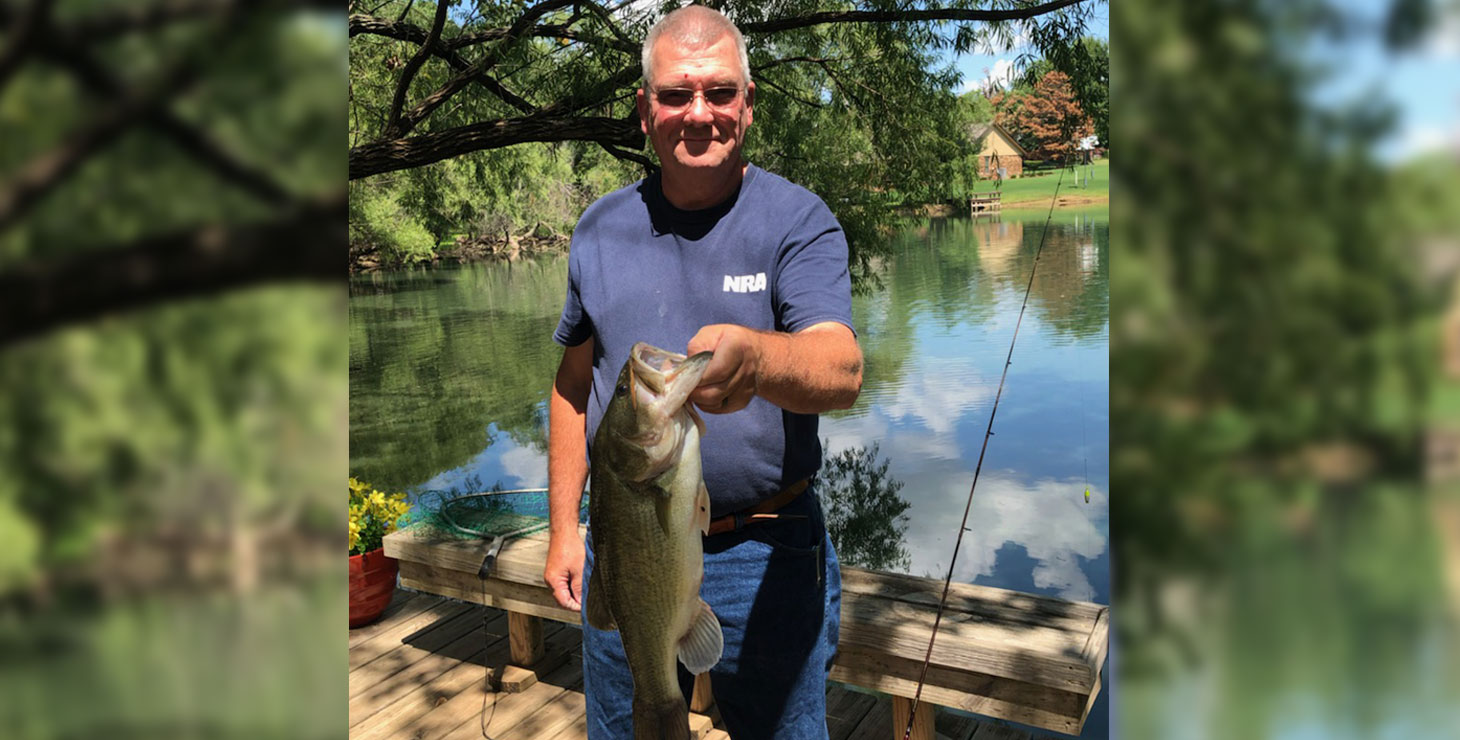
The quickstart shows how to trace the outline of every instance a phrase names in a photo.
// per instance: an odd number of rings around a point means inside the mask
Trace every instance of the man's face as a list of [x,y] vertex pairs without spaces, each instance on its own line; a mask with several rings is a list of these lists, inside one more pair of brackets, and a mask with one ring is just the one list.
[[745,133],[752,120],[754,85],[743,80],[735,44],[731,36],[725,35],[713,44],[702,49],[687,49],[666,38],[657,42],[652,53],[653,79],[648,81],[648,89],[639,90],[637,100],[642,130],[649,137],[660,160],[666,167],[713,168],[738,160]]

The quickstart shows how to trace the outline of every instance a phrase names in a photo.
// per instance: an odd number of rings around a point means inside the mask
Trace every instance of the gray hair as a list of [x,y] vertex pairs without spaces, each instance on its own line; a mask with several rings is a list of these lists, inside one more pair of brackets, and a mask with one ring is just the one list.
[[744,38],[738,28],[724,15],[717,10],[700,5],[690,5],[669,13],[652,27],[646,37],[642,48],[641,65],[646,89],[652,77],[651,55],[655,44],[666,34],[670,40],[683,47],[694,48],[704,48],[718,41],[727,34],[733,38],[738,55],[744,84],[748,85],[751,80],[747,49]]

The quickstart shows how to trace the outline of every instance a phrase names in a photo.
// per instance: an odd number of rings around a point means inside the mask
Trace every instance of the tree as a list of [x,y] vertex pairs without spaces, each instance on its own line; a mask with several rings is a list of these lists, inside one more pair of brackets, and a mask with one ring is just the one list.
[[[480,2],[452,11],[444,3],[389,2],[379,8],[351,5],[351,179],[369,184],[387,173],[407,173],[445,161],[465,160],[495,183],[504,168],[482,164],[492,157],[533,158],[549,171],[571,161],[567,177],[530,175],[525,182],[564,181],[583,205],[656,165],[640,131],[634,103],[642,38],[654,21],[681,3],[599,5],[591,1],[549,0],[532,5]],[[955,94],[956,71],[936,64],[939,50],[967,50],[993,35],[1024,31],[1052,58],[1063,58],[1056,46],[1077,44],[1095,1],[914,3],[896,6],[877,1],[849,7],[821,0],[720,4],[746,35],[752,72],[757,84],[757,117],[746,148],[750,159],[814,190],[830,205],[849,234],[854,279],[862,278],[897,204],[946,199],[957,186],[947,175],[947,164],[969,153]],[[520,183],[482,189],[493,192],[477,208],[504,214]]]
[[1058,159],[1062,161],[1076,149],[1080,140],[1091,135],[1094,129],[1089,117],[1082,111],[1069,84],[1068,77],[1060,71],[1050,71],[1041,78],[1032,92],[1026,94],[1012,93],[1000,96],[994,103],[999,112],[994,120],[1018,136],[1021,145],[1041,159]]

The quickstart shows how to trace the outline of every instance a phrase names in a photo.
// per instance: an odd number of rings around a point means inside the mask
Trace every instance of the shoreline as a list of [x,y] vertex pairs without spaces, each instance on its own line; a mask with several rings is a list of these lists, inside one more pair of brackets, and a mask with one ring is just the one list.
[[[382,259],[377,251],[350,249],[349,275],[390,270],[396,270],[419,266],[437,266],[443,263],[464,264],[505,261],[509,262],[552,254],[567,254],[570,236],[555,234],[541,236],[523,235],[503,239],[487,240],[479,238],[472,242],[463,242],[440,250],[432,258],[411,263],[393,263]],[[972,216],[956,206],[944,202],[895,209],[900,215],[937,218]],[[1109,203],[1109,196],[1060,195],[1054,204],[1054,209],[1081,208]],[[1050,204],[1048,199],[1027,199],[1001,203],[1001,211],[1012,210],[1047,209]],[[995,212],[978,216],[999,214]]]

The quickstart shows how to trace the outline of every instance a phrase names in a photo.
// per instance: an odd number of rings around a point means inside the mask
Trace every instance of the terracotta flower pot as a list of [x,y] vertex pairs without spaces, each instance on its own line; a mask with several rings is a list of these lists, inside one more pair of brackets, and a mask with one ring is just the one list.
[[385,556],[382,547],[362,554],[349,557],[349,627],[353,628],[365,625],[379,618],[391,601],[396,585],[398,566],[396,559]]

